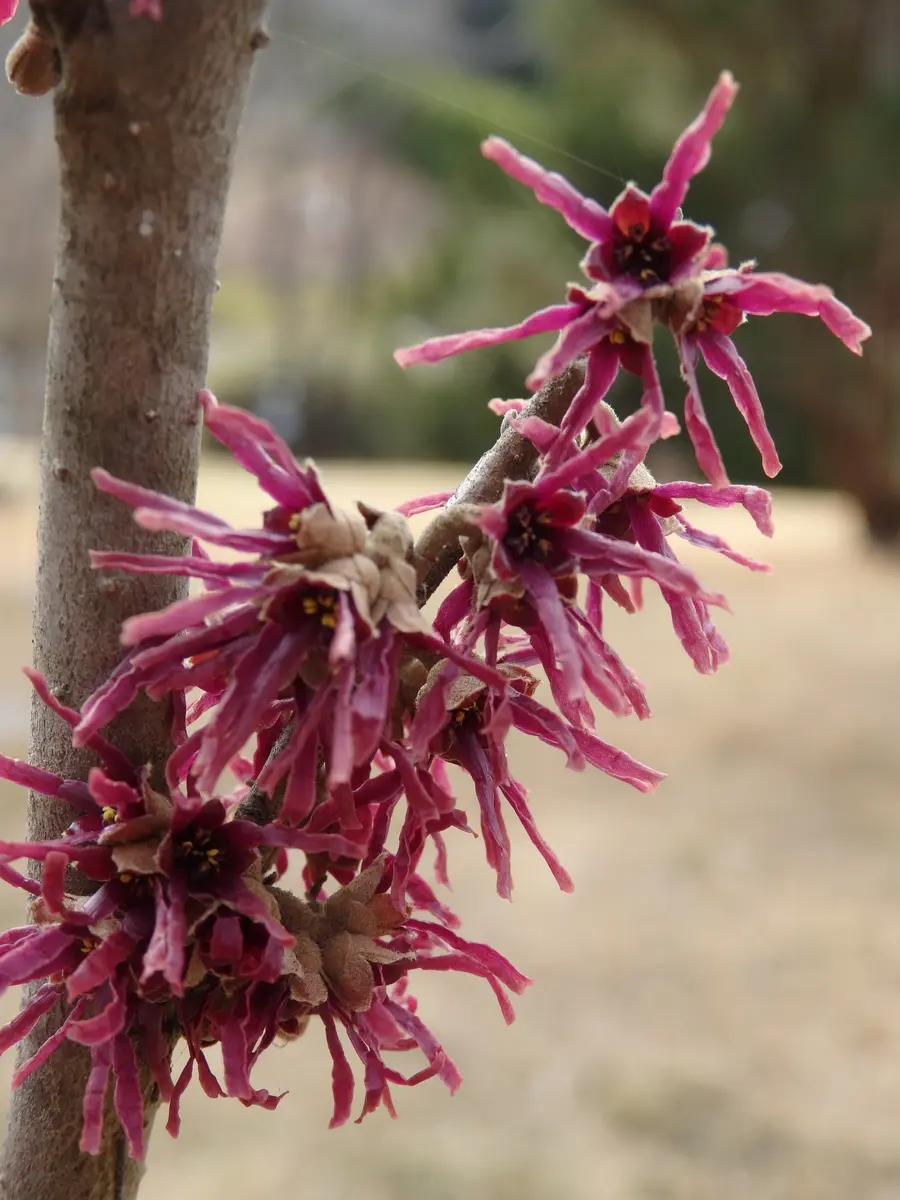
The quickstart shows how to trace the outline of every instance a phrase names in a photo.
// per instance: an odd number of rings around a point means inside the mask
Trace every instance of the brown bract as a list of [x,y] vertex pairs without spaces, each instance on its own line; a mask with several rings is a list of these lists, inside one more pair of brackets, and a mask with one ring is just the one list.
[[[361,515],[330,509],[326,504],[317,504],[297,514],[291,525],[299,548],[288,556],[282,556],[265,578],[267,586],[281,588],[297,585],[332,589],[349,593],[358,617],[373,631],[385,620],[400,633],[430,633],[430,625],[420,614],[416,600],[416,576],[412,561],[413,539],[406,519],[398,513],[378,511],[360,504]],[[263,616],[267,615],[268,605],[262,605]]]
[[60,62],[56,43],[51,32],[41,28],[32,20],[10,50],[6,59],[6,70],[7,78],[21,95],[32,96],[41,96],[53,89],[60,80]]
[[373,965],[389,965],[404,961],[405,956],[380,944],[375,940],[402,925],[408,915],[396,909],[389,895],[375,892],[384,870],[385,856],[380,856],[372,865],[323,903],[302,900],[281,888],[271,889],[280,909],[280,920],[296,939],[294,950],[285,953],[284,970],[291,978],[291,991],[295,999],[314,1008],[326,1003],[330,991],[342,1006],[353,1012],[366,1011],[371,1005],[375,984]]
[[101,833],[98,839],[98,844],[112,847],[112,859],[120,873],[151,875],[160,872],[159,849],[170,830],[174,805],[169,797],[154,790],[145,782],[141,787],[146,812],[138,817],[114,825]]
[[[700,312],[704,294],[703,279],[702,275],[693,275],[676,285],[662,284],[647,288],[640,297],[624,304],[615,314],[618,320],[634,341],[644,345],[652,345],[654,323],[665,324],[674,334],[681,334],[692,327]],[[596,290],[572,289],[589,300],[597,299]]]

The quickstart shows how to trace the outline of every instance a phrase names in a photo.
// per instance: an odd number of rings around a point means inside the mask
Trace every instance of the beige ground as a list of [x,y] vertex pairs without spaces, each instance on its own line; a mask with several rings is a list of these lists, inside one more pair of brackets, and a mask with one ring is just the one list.
[[[770,547],[739,516],[708,523],[777,566],[773,577],[758,577],[701,553],[684,554],[730,595],[736,618],[723,618],[735,659],[716,679],[695,676],[658,609],[614,625],[614,642],[648,684],[656,719],[644,725],[604,722],[610,737],[671,775],[651,799],[595,776],[566,773],[550,751],[521,747],[519,772],[531,785],[543,829],[577,880],[575,896],[560,896],[534,854],[518,839],[515,903],[498,901],[476,847],[454,846],[456,901],[470,936],[493,942],[536,979],[512,1029],[504,1028],[489,992],[476,981],[425,977],[417,988],[426,1017],[462,1066],[467,1083],[453,1100],[435,1083],[399,1095],[400,1121],[382,1115],[329,1134],[329,1066],[318,1031],[261,1065],[259,1083],[292,1090],[274,1115],[190,1094],[181,1141],[157,1134],[151,1153],[145,1200],[285,1197],[300,1200],[896,1200],[900,1188],[900,568],[862,553],[852,515],[838,500],[780,495],[777,540]],[[29,653],[32,450],[16,455],[16,500],[0,509],[5,557],[0,589],[0,739],[6,752],[22,752],[27,690],[16,672]],[[342,467],[326,472],[335,494],[387,502],[454,482],[454,471]],[[217,460],[207,472],[206,501],[249,521],[255,500]],[[8,836],[20,825],[20,800],[7,788],[0,826]],[[3,899],[3,918],[17,919],[15,905]]]

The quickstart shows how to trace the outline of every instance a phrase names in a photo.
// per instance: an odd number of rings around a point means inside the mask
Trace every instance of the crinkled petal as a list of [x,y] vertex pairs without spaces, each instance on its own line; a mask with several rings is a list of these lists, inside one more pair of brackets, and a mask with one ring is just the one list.
[[700,114],[678,139],[663,172],[662,180],[653,191],[650,202],[652,215],[657,223],[665,229],[671,225],[686,196],[690,180],[703,169],[709,160],[712,139],[721,127],[737,93],[738,88],[729,71],[723,71]]
[[830,331],[836,336],[854,353],[862,354],[862,342],[871,336],[871,329],[868,324],[855,316],[850,309],[836,298],[832,290],[824,285],[806,283],[780,273],[738,272],[734,271],[706,285],[705,291],[707,295],[726,294],[731,296],[740,309],[749,314],[768,316],[780,311],[821,318]]
[[481,144],[482,155],[495,163],[508,175],[529,188],[540,202],[553,208],[561,214],[568,225],[588,241],[601,242],[612,236],[613,226],[609,213],[596,201],[584,197],[559,174],[548,171],[533,160],[523,155],[504,139],[492,135]]
[[768,476],[772,477],[780,471],[782,466],[773,441],[766,424],[764,412],[749,370],[729,338],[710,329],[695,336],[706,364],[712,371],[726,382],[737,407],[745,421],[755,444],[760,451],[763,468]]
[[654,495],[675,499],[692,499],[710,507],[730,507],[737,504],[742,505],[751,516],[759,531],[770,538],[774,532],[771,496],[765,489],[748,485],[739,485],[717,488],[708,485],[684,481],[678,481],[655,486]]
[[676,340],[681,360],[682,374],[688,388],[684,408],[685,425],[696,454],[698,464],[714,488],[725,489],[729,483],[722,455],[705,413],[696,376],[696,366],[698,354],[696,337],[677,336]]
[[434,338],[415,346],[394,351],[394,358],[403,368],[422,363],[436,363],[444,359],[466,351],[525,338],[538,334],[562,329],[583,312],[583,305],[567,303],[547,307],[531,315],[517,325],[505,327],[487,328],[470,332]]
[[115,1039],[113,1045],[113,1068],[115,1075],[114,1106],[125,1136],[130,1158],[140,1162],[144,1155],[144,1137],[143,1130],[144,1120],[143,1103],[135,1048],[127,1033],[121,1033]]
[[586,354],[603,341],[615,326],[615,320],[601,314],[595,306],[576,314],[560,333],[554,346],[541,357],[525,383],[531,391],[537,391],[582,355]]

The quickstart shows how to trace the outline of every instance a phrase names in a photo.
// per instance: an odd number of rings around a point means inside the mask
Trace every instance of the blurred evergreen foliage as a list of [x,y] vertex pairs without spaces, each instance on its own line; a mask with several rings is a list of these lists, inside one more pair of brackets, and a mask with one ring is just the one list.
[[[860,493],[868,509],[897,494],[900,246],[900,9],[896,0],[756,0],[750,5],[715,0],[456,0],[457,15],[478,53],[467,60],[367,62],[379,73],[359,72],[329,99],[328,116],[351,128],[362,142],[430,182],[441,217],[412,262],[317,291],[297,340],[309,407],[341,396],[355,428],[351,452],[470,458],[482,449],[496,423],[484,406],[489,397],[523,395],[523,378],[547,341],[535,339],[403,373],[392,363],[391,349],[432,334],[513,322],[534,308],[561,300],[566,279],[576,279],[584,245],[558,217],[478,155],[479,140],[495,131],[608,205],[628,178],[652,188],[677,134],[697,112],[721,68],[729,67],[743,86],[736,107],[716,141],[711,162],[692,187],[686,215],[714,226],[733,257],[829,284],[872,325],[876,334],[860,364],[817,322],[789,316],[750,322],[737,339],[753,370],[786,466],[785,482],[831,481]],[[759,479],[758,458],[722,384],[705,373],[701,382],[711,418],[735,477]],[[671,356],[664,356],[667,397],[677,411],[684,391]]]

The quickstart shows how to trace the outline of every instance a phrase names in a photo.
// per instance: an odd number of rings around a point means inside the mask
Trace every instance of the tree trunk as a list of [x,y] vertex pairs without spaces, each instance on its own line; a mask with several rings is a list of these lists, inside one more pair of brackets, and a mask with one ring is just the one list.
[[[200,432],[196,393],[205,380],[216,261],[236,137],[255,51],[267,40],[261,29],[266,0],[165,0],[163,21],[130,17],[128,0],[33,0],[34,9],[55,31],[63,74],[55,95],[56,136],[60,161],[61,209],[51,311],[42,453],[33,658],[57,695],[76,708],[120,659],[119,628],[128,615],[165,606],[184,594],[182,581],[133,575],[110,581],[90,571],[90,548],[180,551],[179,540],[141,532],[127,507],[95,492],[88,473],[93,466],[190,501],[195,491]],[[136,1194],[141,1168],[125,1158],[118,1121],[108,1115],[102,1153],[95,1158],[79,1153],[81,1106],[88,1061],[86,1052],[68,1042],[13,1095],[2,1180],[4,1200],[123,1200]],[[146,703],[130,709],[115,725],[112,739],[136,761],[159,771],[170,750],[168,707]],[[36,703],[32,719],[32,762],[67,777],[85,777],[91,756],[72,750],[67,728]],[[72,817],[66,805],[35,795],[29,805],[29,838],[58,837]],[[53,1012],[21,1049],[29,1056],[60,1019]],[[148,1082],[148,1123],[154,1107]]]

